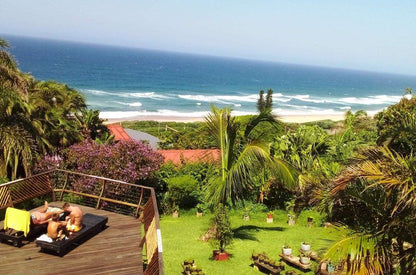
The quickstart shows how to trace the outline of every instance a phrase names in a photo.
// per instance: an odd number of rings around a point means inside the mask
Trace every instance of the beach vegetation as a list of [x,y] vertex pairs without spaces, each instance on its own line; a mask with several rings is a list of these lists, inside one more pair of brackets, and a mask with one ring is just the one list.
[[214,138],[210,136],[206,130],[203,122],[168,122],[146,121],[135,121],[129,122],[122,122],[123,127],[145,132],[157,137],[161,140],[158,145],[160,149],[205,149],[216,148],[217,146]]

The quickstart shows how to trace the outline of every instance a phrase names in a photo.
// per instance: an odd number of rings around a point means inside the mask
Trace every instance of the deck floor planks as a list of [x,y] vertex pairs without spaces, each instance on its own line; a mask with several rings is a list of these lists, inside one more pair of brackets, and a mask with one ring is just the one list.
[[[141,230],[139,221],[133,217],[123,215],[83,206],[80,206],[84,213],[89,213],[106,216],[108,217],[107,228],[72,249],[62,257],[46,253],[40,252],[40,248],[35,246],[35,242],[28,243],[19,248],[14,247],[8,244],[0,244],[0,266],[1,274],[71,274],[142,274],[142,258],[139,246]],[[50,206],[62,206],[61,202],[51,202]],[[4,226],[1,221],[0,226]]]

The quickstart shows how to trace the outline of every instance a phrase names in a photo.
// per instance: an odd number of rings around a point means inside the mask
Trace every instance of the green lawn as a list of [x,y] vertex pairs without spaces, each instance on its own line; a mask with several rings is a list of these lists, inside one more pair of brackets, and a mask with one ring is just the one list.
[[[194,210],[181,214],[179,218],[163,215],[161,217],[161,228],[163,244],[163,251],[165,274],[179,274],[182,270],[181,263],[187,259],[194,259],[197,265],[201,267],[206,274],[263,274],[250,266],[251,262],[250,257],[253,252],[265,252],[271,259],[278,260],[283,245],[288,244],[292,246],[293,254],[297,255],[302,241],[310,241],[312,250],[320,252],[341,237],[343,233],[335,229],[321,227],[317,225],[313,227],[306,227],[306,221],[298,220],[295,226],[287,226],[287,214],[282,211],[275,211],[274,223],[266,224],[266,213],[251,214],[250,221],[243,221],[241,213],[234,210],[230,215],[231,222],[234,232],[234,240],[232,245],[227,249],[231,256],[229,261],[219,262],[212,260],[212,247],[198,238],[204,234],[209,227],[212,214],[197,218]],[[286,270],[294,270],[291,266],[286,266]],[[315,274],[311,271],[305,274]]]

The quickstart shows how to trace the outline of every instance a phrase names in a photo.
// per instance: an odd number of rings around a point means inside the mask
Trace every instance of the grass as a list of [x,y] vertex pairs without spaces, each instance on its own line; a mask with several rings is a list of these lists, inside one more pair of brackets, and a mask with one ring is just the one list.
[[[231,211],[230,216],[232,226],[234,233],[234,240],[231,246],[226,249],[230,254],[230,261],[219,262],[212,260],[212,254],[213,246],[198,239],[206,232],[210,225],[211,213],[201,217],[195,217],[195,211],[181,212],[180,218],[175,218],[165,215],[161,216],[161,229],[162,233],[164,266],[166,274],[180,274],[182,270],[181,263],[188,259],[194,259],[196,264],[207,274],[262,274],[251,267],[251,253],[256,252],[265,252],[272,260],[279,260],[283,244],[289,244],[292,248],[293,254],[298,255],[301,242],[306,241],[311,243],[311,249],[321,253],[333,243],[341,237],[343,233],[333,228],[326,228],[316,225],[312,227],[306,227],[306,221],[299,220],[296,225],[292,226],[287,225],[287,214],[283,211],[274,211],[274,223],[266,224],[266,213],[255,213],[250,215],[250,221],[243,221],[241,211]],[[285,270],[294,270],[298,273],[303,273],[287,265]],[[312,271],[304,274],[313,274],[317,264],[313,263]]]

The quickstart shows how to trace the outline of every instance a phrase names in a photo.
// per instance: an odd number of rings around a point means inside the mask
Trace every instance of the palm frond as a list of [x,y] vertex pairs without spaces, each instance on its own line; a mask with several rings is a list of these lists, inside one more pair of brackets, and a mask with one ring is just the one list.
[[367,234],[356,233],[342,239],[329,248],[323,257],[323,261],[330,261],[333,263],[341,264],[343,267],[343,271],[347,274],[384,274],[385,271],[389,270],[390,265],[388,262],[388,252],[383,246],[379,246],[379,239],[375,236]]

